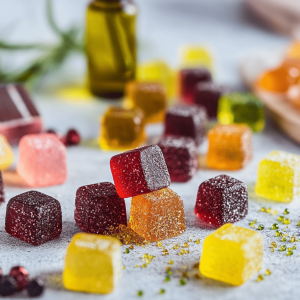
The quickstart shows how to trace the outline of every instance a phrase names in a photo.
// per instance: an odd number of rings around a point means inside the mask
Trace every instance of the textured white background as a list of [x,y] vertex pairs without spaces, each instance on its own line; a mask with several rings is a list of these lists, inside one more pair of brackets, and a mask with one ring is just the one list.
[[[184,200],[188,228],[186,233],[181,236],[164,242],[164,245],[187,242],[190,236],[201,239],[201,244],[190,243],[190,255],[177,256],[178,250],[170,250],[170,256],[162,256],[161,250],[155,246],[145,248],[137,247],[128,254],[123,254],[123,262],[126,267],[119,285],[112,295],[103,296],[74,293],[65,290],[61,284],[61,274],[63,267],[63,260],[68,242],[78,230],[74,222],[73,214],[76,189],[82,185],[112,180],[109,165],[109,159],[114,153],[102,152],[89,141],[97,136],[99,128],[98,120],[107,104],[103,102],[69,103],[60,101],[53,96],[46,95],[40,92],[34,95],[47,126],[63,131],[70,127],[77,127],[85,140],[84,145],[68,149],[68,179],[64,185],[37,189],[56,198],[61,202],[63,213],[63,231],[60,238],[38,247],[31,246],[8,235],[4,229],[4,224],[6,204],[0,206],[0,264],[4,272],[8,272],[10,267],[16,264],[24,265],[32,275],[42,275],[48,283],[43,299],[135,299],[137,290],[144,290],[144,299],[258,299],[298,299],[298,289],[300,278],[300,245],[291,258],[278,251],[271,253],[269,248],[272,241],[281,242],[269,228],[275,221],[276,217],[258,212],[262,205],[281,211],[287,206],[291,212],[289,216],[292,221],[287,232],[300,238],[297,224],[300,219],[300,208],[299,201],[284,205],[261,201],[254,196],[253,190],[258,162],[272,150],[277,149],[299,154],[300,148],[279,133],[269,123],[263,133],[254,136],[254,156],[252,162],[243,170],[236,172],[224,172],[243,181],[249,186],[250,207],[248,216],[238,224],[249,228],[249,220],[258,219],[258,224],[264,224],[266,228],[262,233],[264,238],[264,265],[261,274],[269,267],[273,274],[261,282],[256,282],[257,275],[240,287],[233,287],[207,279],[189,279],[185,286],[179,286],[179,273],[175,273],[170,283],[164,283],[165,267],[170,259],[174,260],[174,269],[181,270],[185,264],[190,268],[199,261],[204,237],[213,230],[206,228],[196,218],[193,212],[198,185],[203,181],[221,173],[207,169],[203,166],[189,183],[170,185]],[[216,57],[216,76],[219,82],[228,83],[238,88],[243,88],[237,70],[239,60],[249,52],[266,47],[274,48],[286,45],[288,39],[277,36],[266,29],[252,16],[248,14],[242,4],[235,0],[210,1],[200,0],[139,0],[138,4],[140,9],[139,27],[140,55],[141,60],[162,57],[175,66],[177,61],[177,50],[182,43],[206,43],[211,45]],[[54,41],[44,20],[43,5],[45,1],[35,0],[0,0],[0,38],[4,37],[14,41]],[[73,22],[83,22],[86,0],[65,0],[56,2],[55,10],[61,25],[66,27]],[[12,169],[4,174],[6,186],[6,200],[28,190]],[[82,70],[83,61],[73,59],[72,63],[54,77],[70,81],[83,77],[71,69]],[[135,264],[142,265],[141,255],[147,253],[157,256],[146,269],[134,268]],[[149,133],[149,141],[154,141],[163,130],[159,125],[147,129]],[[0,55],[1,62],[7,65],[21,63],[26,57],[20,57],[12,61]],[[166,295],[157,295],[160,288],[166,288]],[[128,217],[131,199],[126,199]],[[200,153],[205,154],[206,145],[202,146]],[[19,294],[13,298],[24,298],[25,294]]]

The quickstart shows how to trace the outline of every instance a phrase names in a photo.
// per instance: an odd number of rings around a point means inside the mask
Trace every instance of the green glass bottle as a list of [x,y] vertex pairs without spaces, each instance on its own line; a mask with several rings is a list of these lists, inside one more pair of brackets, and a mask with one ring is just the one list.
[[118,98],[124,95],[125,86],[127,82],[135,78],[136,66],[136,51],[135,28],[137,9],[133,2],[128,0],[94,0],[88,5],[86,24],[86,47],[88,62],[88,79],[90,91],[97,96],[107,98]]

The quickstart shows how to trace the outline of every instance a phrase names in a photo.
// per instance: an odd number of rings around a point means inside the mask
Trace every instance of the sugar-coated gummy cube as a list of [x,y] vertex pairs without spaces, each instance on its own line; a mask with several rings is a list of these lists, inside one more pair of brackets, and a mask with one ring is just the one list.
[[181,197],[169,188],[156,191],[147,194],[136,196],[132,198],[131,207],[129,226],[136,232],[147,240],[151,242],[163,240],[182,234],[186,229],[184,207]]
[[145,120],[148,123],[162,122],[164,120],[165,112],[167,105],[167,100],[166,91],[164,87],[161,83],[149,82],[143,82],[131,81],[126,86],[126,99],[125,103],[127,108],[139,108],[144,112]]
[[205,68],[195,68],[193,69],[184,69],[180,71],[179,81],[180,87],[180,94],[183,101],[187,103],[192,103],[193,101],[193,97],[195,89],[197,84],[201,82],[205,82],[212,81],[212,77],[210,72]]
[[124,109],[120,107],[110,107],[105,113],[102,118],[101,125],[100,141],[100,145],[103,150],[129,150],[139,146],[146,141],[146,136],[144,126],[145,122],[143,112],[139,109]]
[[181,104],[172,107],[167,111],[165,119],[165,135],[172,135],[190,137],[194,139],[198,147],[203,141],[205,136],[205,132],[207,120],[206,110],[196,105],[191,105]]
[[255,95],[251,94],[232,93],[230,94],[226,94],[221,97],[219,101],[218,110],[218,119],[221,124],[225,124],[240,123],[247,124],[254,132],[258,132],[263,130],[265,125],[265,121],[264,108],[263,104]]
[[9,144],[5,136],[1,134],[0,135],[0,170],[4,170],[10,166],[14,161],[14,154],[12,148]]
[[204,276],[233,285],[240,285],[247,281],[250,277],[260,270],[262,266],[263,252],[263,243],[261,234],[255,231],[230,224],[225,224],[214,232],[207,236],[204,241],[202,255],[200,261],[200,271]]
[[257,179],[255,189],[256,194],[262,197],[268,198],[276,201],[285,202],[291,202],[293,199],[300,198],[300,156],[294,154],[288,153],[281,151],[273,151],[264,158],[264,159],[260,161],[258,168]]
[[195,208],[195,215],[207,223],[218,227],[223,225],[226,223],[234,223],[244,218],[248,212],[248,194],[246,185],[242,182],[236,179],[226,175],[219,175],[219,176],[209,179],[201,183],[198,190]]
[[113,156],[110,161],[110,165],[116,189],[119,196],[123,198],[131,197],[147,193],[165,188],[170,185],[170,176],[161,149],[156,145],[150,145],[129,151]]
[[67,249],[67,253],[65,257],[65,264],[63,274],[63,281],[65,288],[75,291],[82,292],[107,294],[112,292],[116,286],[121,276],[122,270],[121,248],[120,243],[117,239],[112,237],[94,234],[79,233],[74,236]]
[[42,193],[35,191],[29,191],[14,197],[9,200],[6,211],[5,229],[7,233],[21,240],[33,245],[37,246],[49,241],[57,238],[60,236],[62,229],[62,215],[60,203],[55,199]]
[[217,125],[212,128],[208,133],[208,143],[209,143],[207,155],[207,165],[211,168],[223,170],[236,170],[242,168],[248,164],[252,157],[252,133],[250,129],[247,125],[237,124],[233,124],[229,125]]
[[0,169],[0,203],[4,202],[5,201],[4,186],[3,184],[2,173]]
[[44,134],[25,135],[20,141],[19,146],[19,159],[17,167],[17,172],[29,186],[36,187],[48,186],[62,184],[67,179],[67,174],[66,148],[55,134],[42,133]]
[[196,172],[198,168],[197,152],[197,148],[195,142],[192,138],[187,137],[173,136],[165,136],[159,141],[158,145],[161,149],[165,159],[168,169],[170,175],[171,181],[178,182],[186,182],[192,178]]
[[88,233],[93,233],[102,234],[110,229],[111,226],[118,227],[120,224],[127,225],[126,208],[124,199],[119,197],[113,184],[108,182],[104,182],[80,187],[77,191],[75,203],[75,220],[80,229]]

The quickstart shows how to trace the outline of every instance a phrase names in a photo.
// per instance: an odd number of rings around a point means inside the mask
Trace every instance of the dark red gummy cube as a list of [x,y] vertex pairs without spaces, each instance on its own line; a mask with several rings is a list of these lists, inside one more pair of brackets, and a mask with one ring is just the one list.
[[248,194],[246,185],[242,182],[236,179],[226,175],[220,175],[205,181],[199,186],[195,209],[195,213],[199,218],[208,223],[218,227],[228,223],[233,223],[242,219],[248,214]]
[[157,145],[150,145],[122,153],[111,158],[110,165],[116,189],[119,196],[123,198],[131,197],[147,193],[165,188],[170,185],[170,177],[162,151]]
[[104,182],[80,187],[77,191],[75,203],[75,220],[80,229],[84,231],[84,232],[101,234],[109,230],[111,226],[117,227],[121,224],[127,226],[126,208],[124,199],[119,197],[113,184],[108,182]]
[[10,199],[7,205],[5,227],[6,232],[13,236],[33,245],[37,246],[59,237],[62,230],[62,216],[60,203],[55,199],[42,193],[35,191],[31,191],[24,193]]
[[165,119],[165,135],[170,135],[190,137],[194,139],[197,146],[203,142],[205,135],[205,131],[207,120],[207,115],[205,109],[200,107],[196,105],[191,105],[181,104],[172,107],[167,111]]
[[190,180],[196,172],[198,168],[197,153],[197,148],[195,142],[192,138],[188,137],[170,136],[165,136],[159,141],[158,145],[161,149],[165,159],[168,169],[170,175],[171,181],[178,182],[186,182]]
[[207,112],[209,118],[212,119],[216,118],[217,114],[218,103],[220,98],[222,95],[231,91],[228,87],[222,86],[212,82],[203,82],[197,84],[195,89],[193,103],[201,106],[205,108]]
[[2,172],[0,170],[0,203],[1,203],[5,201],[4,188],[2,176]]
[[197,84],[200,82],[208,82],[212,81],[212,77],[210,72],[205,68],[196,68],[192,69],[184,69],[180,71],[180,92],[182,100],[187,103],[192,103],[193,99],[194,92]]

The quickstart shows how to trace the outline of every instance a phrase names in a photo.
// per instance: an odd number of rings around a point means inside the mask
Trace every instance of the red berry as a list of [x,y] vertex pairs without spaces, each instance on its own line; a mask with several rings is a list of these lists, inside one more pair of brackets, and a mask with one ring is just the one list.
[[17,290],[20,291],[26,288],[28,284],[29,280],[28,272],[24,267],[18,266],[14,266],[16,267],[11,268],[9,275],[15,279],[17,284]]
[[75,145],[79,144],[80,140],[80,136],[77,130],[73,129],[70,129],[67,133],[65,139],[67,140],[65,141],[67,146]]

